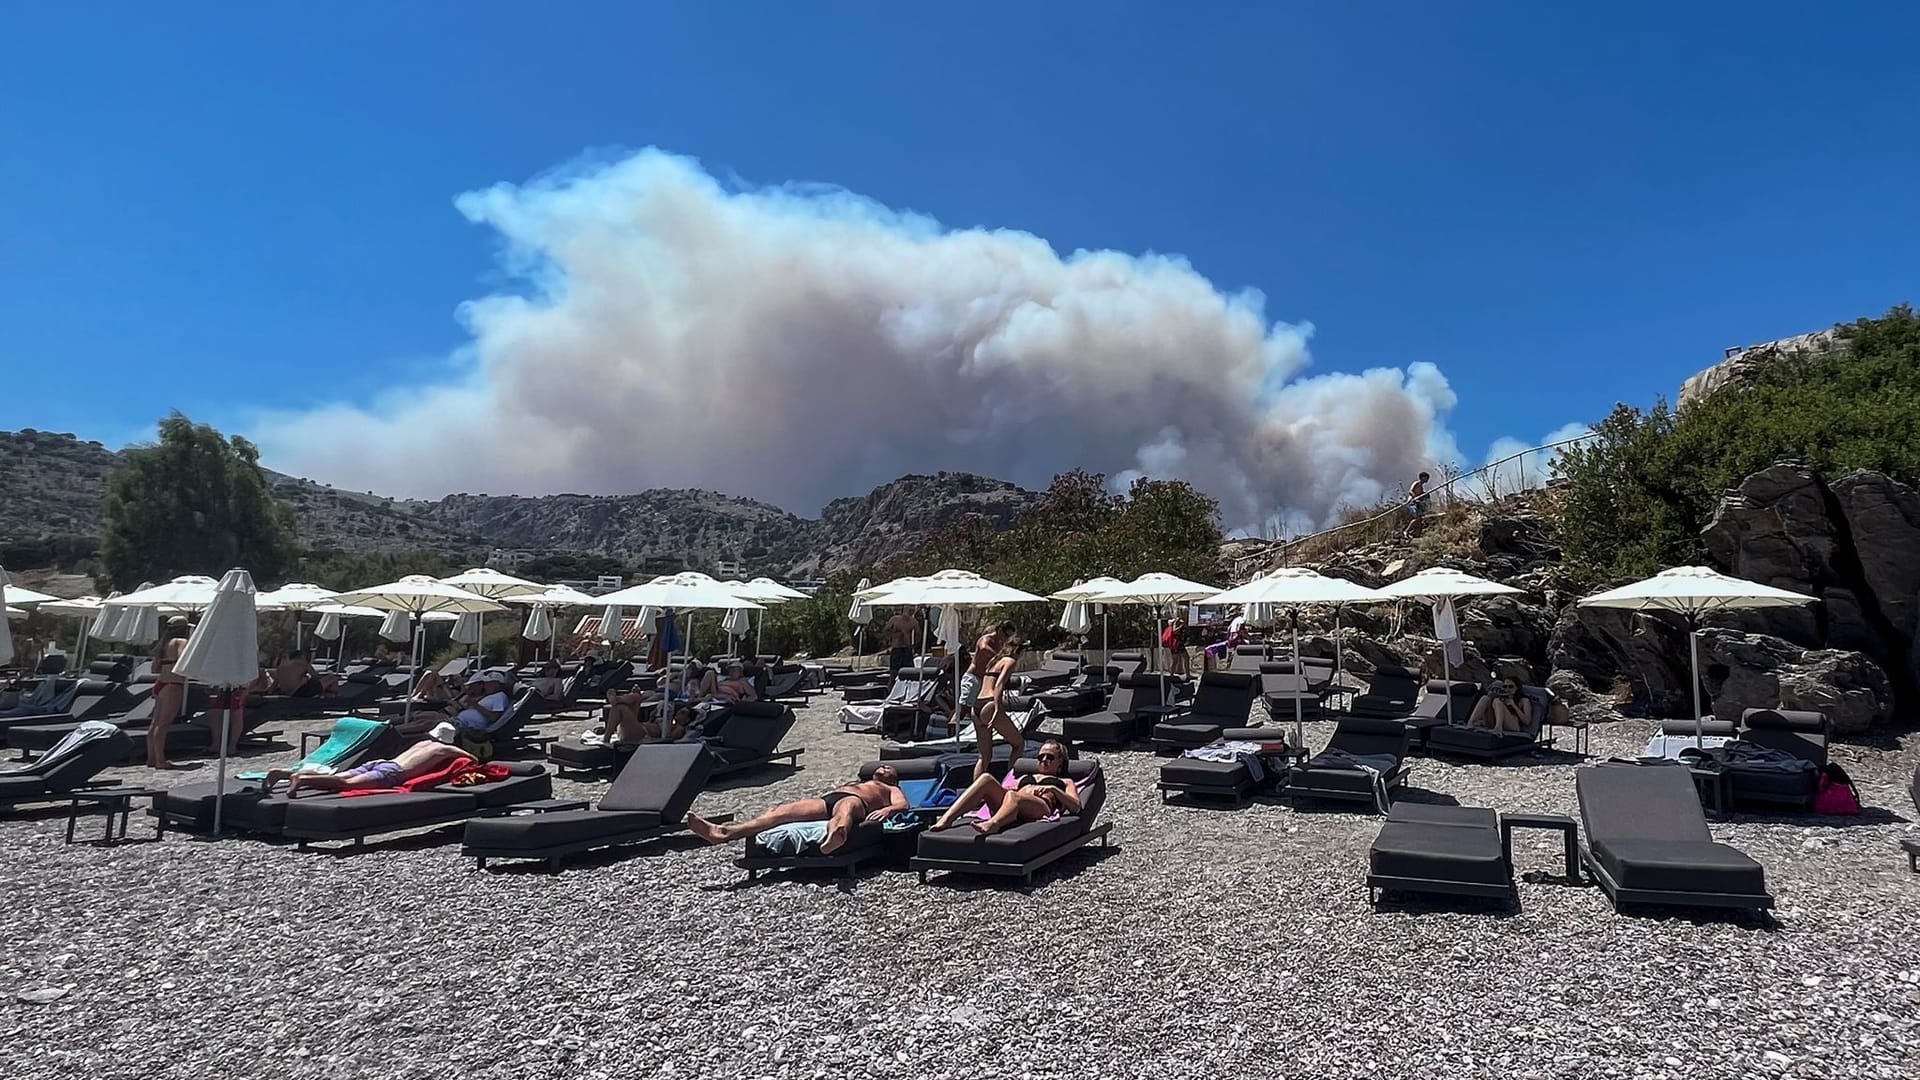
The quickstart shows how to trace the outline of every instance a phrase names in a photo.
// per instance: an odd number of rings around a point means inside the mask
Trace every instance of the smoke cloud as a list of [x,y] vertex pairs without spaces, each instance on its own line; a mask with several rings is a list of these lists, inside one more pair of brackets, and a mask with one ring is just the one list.
[[911,471],[966,470],[1038,487],[1066,468],[1189,480],[1219,499],[1228,526],[1323,520],[1342,503],[1369,503],[1455,450],[1443,423],[1456,398],[1433,365],[1307,376],[1309,327],[1269,321],[1258,292],[1222,292],[1180,258],[1093,250],[1061,255],[1040,238],[1017,231],[951,228],[834,188],[724,184],[687,159],[649,150],[519,186],[501,185],[459,197],[459,211],[503,238],[502,268],[517,288],[468,302],[460,314],[471,335],[443,382],[374,401],[264,417],[254,429],[274,466],[344,487],[431,498],[453,491],[531,494],[702,487],[758,498],[804,513]]

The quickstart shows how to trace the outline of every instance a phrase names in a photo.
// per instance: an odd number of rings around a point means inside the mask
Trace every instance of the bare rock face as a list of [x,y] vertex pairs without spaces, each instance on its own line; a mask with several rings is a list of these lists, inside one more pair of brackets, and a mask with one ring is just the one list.
[[1700,636],[1702,677],[1716,716],[1736,719],[1748,708],[1779,708],[1813,710],[1826,714],[1839,734],[1859,734],[1887,721],[1894,712],[1892,685],[1881,668],[1859,652],[1833,649],[1804,649],[1774,636],[1708,628]]
[[1618,610],[1580,607],[1570,604],[1560,609],[1549,640],[1547,660],[1553,672],[1547,684],[1562,692],[1575,689],[1590,694],[1612,694],[1623,682],[1630,696],[1622,704],[1625,711],[1647,715],[1682,716],[1691,713],[1692,700],[1686,632],[1678,619]]
[[1766,343],[1728,350],[1723,360],[1687,379],[1680,388],[1679,403],[1683,405],[1727,386],[1736,385],[1770,362],[1798,352],[1822,353],[1843,345],[1833,330],[1823,330]]
[[1920,707],[1920,499],[1912,488],[1877,472],[1856,471],[1829,483],[1803,464],[1780,463],[1752,475],[1724,497],[1701,539],[1713,561],[1732,575],[1812,595],[1822,601],[1806,610],[1789,609],[1728,614],[1713,621],[1722,626],[1774,636],[1805,648],[1857,652],[1884,669],[1896,699],[1906,708]]

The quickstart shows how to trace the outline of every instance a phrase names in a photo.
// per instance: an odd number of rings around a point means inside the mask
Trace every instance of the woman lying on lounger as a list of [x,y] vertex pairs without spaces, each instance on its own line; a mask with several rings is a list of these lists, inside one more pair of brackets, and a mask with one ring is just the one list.
[[1075,781],[1064,775],[1067,760],[1064,746],[1059,741],[1049,740],[1037,752],[1038,774],[1020,777],[1011,788],[983,768],[971,784],[930,830],[945,830],[960,824],[960,819],[986,807],[990,814],[985,818],[972,821],[972,827],[982,834],[992,834],[1015,824],[1054,818],[1063,813],[1079,813],[1082,806],[1079,789]]
[[854,826],[861,822],[878,822],[894,812],[909,810],[910,804],[900,788],[897,771],[891,765],[881,765],[875,772],[872,780],[849,783],[816,798],[804,799],[778,806],[744,822],[716,825],[691,812],[685,816],[689,830],[711,844],[748,840],[762,832],[782,824],[817,821],[829,821],[829,829],[820,849],[823,854],[832,854],[844,845]]
[[269,770],[262,785],[262,792],[270,792],[280,780],[288,781],[287,797],[293,798],[305,790],[335,792],[366,788],[397,788],[410,779],[445,768],[452,761],[463,758],[473,760],[473,755],[453,744],[457,730],[451,722],[443,722],[431,731],[428,739],[405,749],[395,759],[370,761],[343,772],[337,773],[314,770]]

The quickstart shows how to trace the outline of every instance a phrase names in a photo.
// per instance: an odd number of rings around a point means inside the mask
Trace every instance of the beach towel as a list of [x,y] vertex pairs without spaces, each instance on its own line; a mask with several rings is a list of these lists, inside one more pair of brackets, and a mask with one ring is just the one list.
[[[296,772],[336,771],[344,762],[356,758],[390,729],[384,722],[348,717],[337,722],[326,740],[309,755],[291,768]],[[250,771],[238,774],[238,779],[256,781],[265,779],[266,771]]]
[[820,845],[825,841],[829,828],[827,821],[789,822],[757,834],[755,842],[769,854],[795,856],[807,853],[818,853]]
[[503,781],[512,774],[505,766],[496,764],[482,764],[470,758],[460,758],[430,772],[411,778],[392,788],[367,788],[343,791],[342,796],[354,796],[424,791],[436,787],[456,788]]

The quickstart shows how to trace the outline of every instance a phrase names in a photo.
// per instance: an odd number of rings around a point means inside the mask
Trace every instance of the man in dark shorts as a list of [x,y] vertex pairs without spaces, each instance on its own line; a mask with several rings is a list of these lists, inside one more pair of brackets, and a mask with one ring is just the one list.
[[888,650],[888,675],[896,675],[900,668],[910,665],[913,659],[913,647],[918,631],[918,621],[908,608],[902,608],[887,620],[882,631],[885,644]]
[[910,804],[898,784],[898,775],[892,766],[884,765],[876,770],[872,780],[849,783],[818,797],[783,804],[743,822],[718,826],[690,812],[686,817],[689,830],[711,844],[745,841],[775,826],[799,822],[826,821],[830,823],[828,833],[820,849],[823,854],[831,854],[844,845],[853,827],[863,821],[878,821],[893,813],[910,809]]

